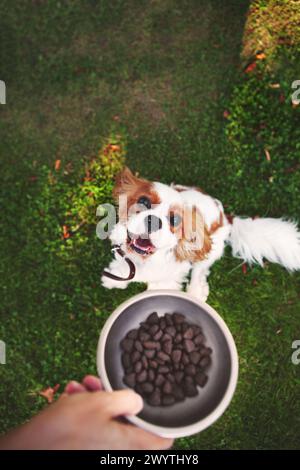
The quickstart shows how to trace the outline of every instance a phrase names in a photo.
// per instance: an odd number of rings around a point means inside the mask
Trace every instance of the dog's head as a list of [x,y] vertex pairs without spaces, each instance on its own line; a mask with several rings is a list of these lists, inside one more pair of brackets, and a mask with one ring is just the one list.
[[135,175],[126,167],[117,177],[113,193],[114,198],[119,205],[119,223],[126,227],[126,243],[128,251],[137,253],[142,257],[149,257],[159,251],[173,250],[178,261],[188,260],[193,262],[203,260],[211,248],[211,242],[208,231],[203,218],[197,207],[191,203],[187,204],[184,200],[182,192],[174,188],[158,182],[150,182]]

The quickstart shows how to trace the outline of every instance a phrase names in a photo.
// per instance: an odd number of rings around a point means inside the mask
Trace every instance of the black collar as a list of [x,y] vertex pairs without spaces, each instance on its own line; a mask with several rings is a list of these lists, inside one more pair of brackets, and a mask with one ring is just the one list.
[[126,257],[124,252],[121,248],[120,245],[115,245],[111,248],[113,252],[117,252],[120,256],[124,258],[128,265],[130,270],[128,277],[123,278],[117,275],[113,274],[108,271],[104,270],[103,275],[112,279],[120,281],[126,281],[130,280],[135,276],[136,270],[134,263],[127,257]]

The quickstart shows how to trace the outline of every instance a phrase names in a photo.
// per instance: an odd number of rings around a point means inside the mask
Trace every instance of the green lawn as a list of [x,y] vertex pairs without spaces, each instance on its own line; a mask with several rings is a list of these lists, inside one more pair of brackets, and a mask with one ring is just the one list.
[[[144,285],[132,285],[127,290],[110,291],[100,287],[100,274],[111,258],[109,243],[98,240],[95,233],[95,206],[111,199],[112,177],[119,166],[103,162],[103,147],[113,139],[119,144],[131,169],[150,179],[198,185],[224,202],[227,211],[246,215],[290,216],[300,220],[300,106],[291,106],[291,82],[300,78],[300,13],[287,11],[297,2],[278,1],[164,0],[64,1],[45,0],[21,2],[1,1],[0,8],[0,79],[6,81],[7,105],[0,105],[1,216],[0,255],[1,290],[0,299],[0,338],[7,344],[7,365],[0,365],[0,430],[5,431],[29,418],[46,404],[37,392],[49,385],[61,384],[61,390],[69,379],[79,380],[87,373],[96,373],[95,352],[101,327],[114,308],[124,300],[144,289]],[[236,394],[230,407],[218,422],[201,434],[177,440],[174,447],[182,449],[298,448],[300,432],[300,367],[291,363],[292,342],[300,337],[300,273],[291,275],[278,266],[248,267],[246,275],[227,249],[225,257],[214,266],[210,278],[211,292],[208,301],[227,322],[236,341],[240,359],[240,376]],[[255,61],[256,67],[247,68],[258,50],[263,50],[266,57]],[[62,238],[64,224],[74,232],[70,238]],[[292,16],[295,26],[289,30],[285,24]],[[60,169],[54,169],[56,160],[61,160]]]

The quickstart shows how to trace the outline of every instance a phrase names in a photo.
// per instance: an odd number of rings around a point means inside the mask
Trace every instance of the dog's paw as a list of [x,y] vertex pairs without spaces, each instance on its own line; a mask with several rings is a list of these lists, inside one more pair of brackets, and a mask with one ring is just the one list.
[[209,286],[207,282],[205,281],[195,285],[189,285],[187,289],[187,292],[191,295],[195,297],[204,302],[206,302],[207,299],[209,294]]
[[109,289],[117,288],[119,289],[123,289],[127,288],[128,284],[128,282],[124,281],[118,281],[110,278],[104,275],[101,278],[101,285],[106,288]]

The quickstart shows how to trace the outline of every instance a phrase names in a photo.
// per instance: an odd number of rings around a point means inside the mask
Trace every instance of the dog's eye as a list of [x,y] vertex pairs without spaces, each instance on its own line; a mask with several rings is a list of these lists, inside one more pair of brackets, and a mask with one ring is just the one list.
[[178,214],[174,213],[170,213],[169,218],[169,222],[172,227],[178,227],[180,224],[182,220],[181,216]]
[[145,196],[141,196],[138,200],[137,202],[138,204],[143,206],[148,209],[151,209],[151,202],[149,198]]

